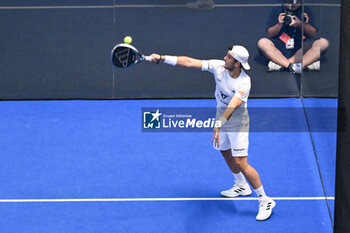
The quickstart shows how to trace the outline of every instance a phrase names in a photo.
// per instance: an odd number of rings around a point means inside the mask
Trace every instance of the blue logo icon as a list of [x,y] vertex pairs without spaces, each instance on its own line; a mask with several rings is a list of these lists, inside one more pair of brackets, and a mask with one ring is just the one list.
[[160,116],[163,114],[159,112],[159,110],[158,108],[156,112],[143,112],[143,127],[146,129],[156,129],[161,127]]

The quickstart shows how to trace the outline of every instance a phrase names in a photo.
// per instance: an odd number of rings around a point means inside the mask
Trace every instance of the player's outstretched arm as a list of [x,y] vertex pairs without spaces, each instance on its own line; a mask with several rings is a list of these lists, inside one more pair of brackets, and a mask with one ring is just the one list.
[[154,54],[150,55],[151,59],[150,61],[157,64],[161,62],[171,65],[176,66],[174,65],[190,68],[196,68],[201,69],[202,67],[202,60],[200,60],[185,56],[177,56],[161,55],[153,53]]

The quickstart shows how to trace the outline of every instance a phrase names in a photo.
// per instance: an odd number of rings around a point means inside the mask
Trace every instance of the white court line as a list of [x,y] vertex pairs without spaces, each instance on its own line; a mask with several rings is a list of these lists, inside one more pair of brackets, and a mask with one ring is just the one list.
[[[45,9],[88,9],[121,8],[186,8],[188,7],[184,4],[168,4],[170,5],[162,4],[156,4],[152,5],[117,5],[95,6],[6,6],[0,7],[0,10],[24,10]],[[280,4],[215,4],[214,6],[219,8],[222,7],[263,7],[280,6]],[[342,5],[340,4],[331,4],[315,3],[311,3],[309,4],[305,4],[303,5],[312,6],[320,6],[339,7]]]
[[[247,201],[258,200],[258,198],[93,198],[91,199],[0,199],[0,203],[30,203],[61,202],[149,202],[170,201],[226,201],[230,200],[237,201]],[[334,200],[334,197],[277,197],[270,197],[275,200],[286,201],[300,201],[307,200],[305,201],[322,200]]]

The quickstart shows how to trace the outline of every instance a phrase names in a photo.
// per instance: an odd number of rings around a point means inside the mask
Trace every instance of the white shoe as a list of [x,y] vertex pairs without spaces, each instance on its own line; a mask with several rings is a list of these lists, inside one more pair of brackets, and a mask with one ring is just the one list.
[[297,74],[301,74],[302,72],[302,64],[300,63],[294,63],[292,66],[292,68],[294,72],[293,73]]
[[271,61],[269,61],[268,66],[268,71],[280,71],[282,68],[282,66],[275,63]]
[[317,62],[314,62],[311,64],[307,66],[308,71],[309,70],[313,70],[318,71],[320,70],[320,61],[315,61]]
[[259,207],[259,211],[256,217],[256,220],[261,221],[263,221],[267,219],[271,216],[272,212],[272,210],[276,205],[275,201],[268,197],[266,200],[259,200],[260,204]]
[[188,2],[186,5],[187,7],[191,9],[208,10],[212,10],[214,8],[214,4],[213,0],[198,0],[194,2]]
[[229,198],[240,196],[248,196],[252,194],[252,192],[248,184],[242,185],[244,186],[238,186],[236,183],[231,189],[227,190],[221,192],[221,195],[225,197],[231,197]]

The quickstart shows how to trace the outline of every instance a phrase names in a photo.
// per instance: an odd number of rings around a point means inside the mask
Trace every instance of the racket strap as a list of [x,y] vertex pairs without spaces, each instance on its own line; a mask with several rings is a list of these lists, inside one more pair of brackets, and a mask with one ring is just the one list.
[[159,63],[162,59],[162,55],[159,56],[161,57],[157,60],[156,64],[160,64]]

